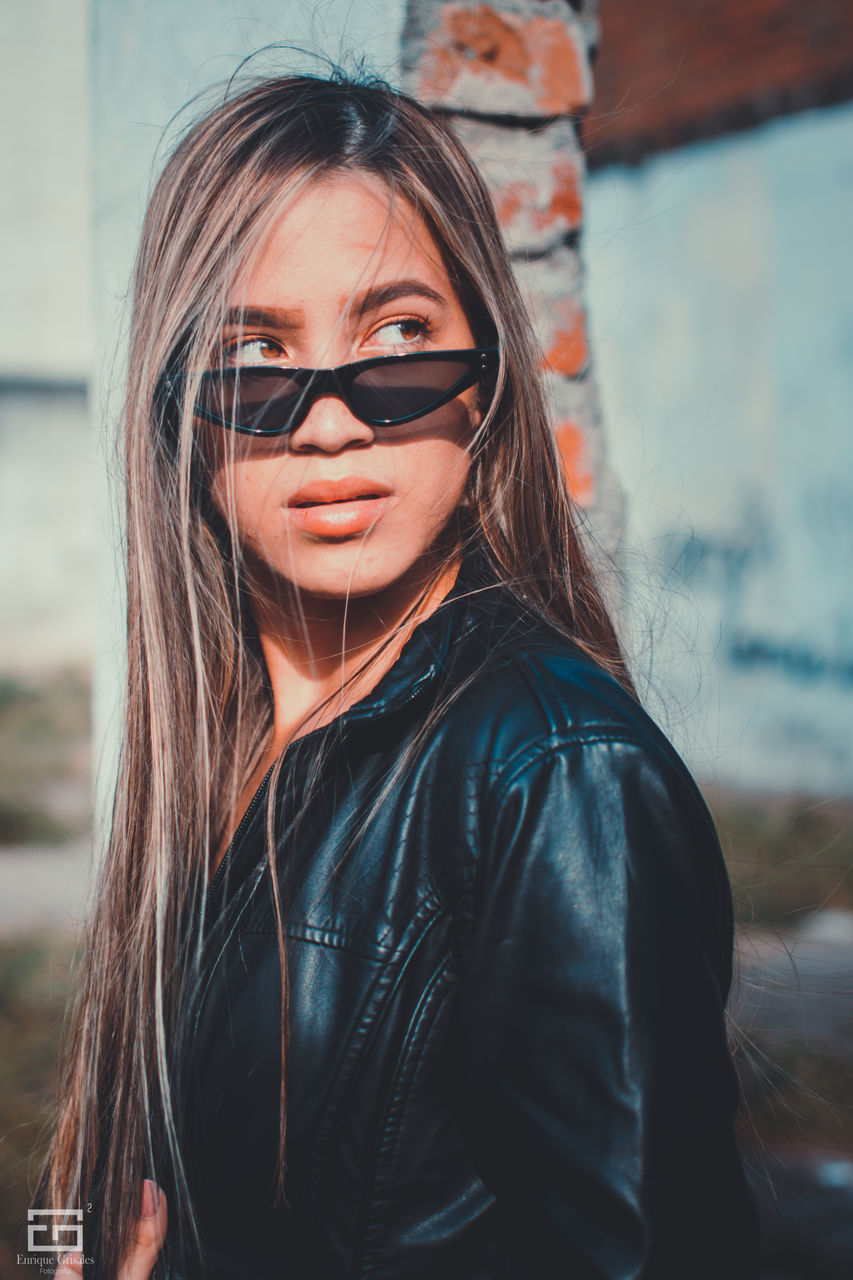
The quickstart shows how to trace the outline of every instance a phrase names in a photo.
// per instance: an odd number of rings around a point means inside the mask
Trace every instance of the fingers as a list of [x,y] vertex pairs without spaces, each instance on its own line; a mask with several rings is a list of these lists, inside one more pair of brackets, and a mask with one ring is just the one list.
[[83,1254],[78,1251],[73,1251],[62,1256],[58,1268],[54,1274],[54,1280],[76,1280],[83,1275],[82,1266]]
[[[166,1195],[150,1180],[146,1179],[143,1184],[141,1211],[131,1247],[119,1271],[117,1280],[149,1280],[165,1236],[168,1217]],[[62,1256],[54,1280],[79,1280],[83,1275],[83,1254],[77,1250]]]
[[165,1193],[150,1180],[146,1179],[143,1184],[142,1213],[137,1225],[134,1243],[119,1272],[117,1280],[149,1280],[152,1271],[165,1237],[168,1215]]

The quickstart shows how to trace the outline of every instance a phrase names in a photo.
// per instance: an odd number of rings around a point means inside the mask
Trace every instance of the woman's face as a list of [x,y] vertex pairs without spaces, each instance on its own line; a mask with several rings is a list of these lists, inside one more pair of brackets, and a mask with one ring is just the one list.
[[[320,597],[364,596],[381,591],[409,575],[422,581],[430,572],[429,550],[459,504],[470,463],[467,447],[478,420],[476,386],[421,420],[388,429],[370,427],[357,419],[342,401],[330,395],[319,398],[293,434],[265,439],[204,427],[212,470],[211,491],[216,506],[237,531],[251,581],[270,590],[287,582]],[[329,368],[368,357],[474,347],[474,338],[430,232],[405,199],[391,201],[385,185],[368,175],[331,176],[312,184],[274,228],[264,250],[231,303],[235,322],[223,332],[223,364]],[[345,500],[306,506],[297,504],[329,497],[315,487],[334,481]]]

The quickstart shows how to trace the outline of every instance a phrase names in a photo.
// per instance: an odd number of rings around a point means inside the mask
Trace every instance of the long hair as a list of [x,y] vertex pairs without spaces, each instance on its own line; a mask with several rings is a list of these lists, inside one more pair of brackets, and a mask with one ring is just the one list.
[[[37,1196],[42,1205],[95,1205],[97,1274],[114,1275],[128,1245],[144,1176],[170,1189],[170,1238],[177,1218],[195,1232],[176,1104],[176,1075],[200,952],[186,945],[188,922],[204,905],[208,856],[229,829],[236,802],[269,744],[273,709],[269,679],[242,590],[240,551],[234,527],[213,512],[192,439],[197,376],[214,348],[229,301],[282,209],[315,179],[337,173],[370,174],[409,203],[431,231],[478,344],[498,344],[502,356],[487,411],[474,436],[465,493],[438,571],[446,572],[467,538],[477,537],[506,588],[631,689],[631,683],[579,531],[543,393],[540,355],[512,273],[488,192],[469,156],[443,121],[385,83],[301,76],[264,79],[224,99],[188,129],[167,161],[147,208],[134,276],[128,371],[121,426],[126,496],[124,524],[127,595],[127,667],[123,736],[109,839],[86,937],[75,1005],[71,1012],[58,1118]],[[275,897],[282,979],[281,1156],[285,1138],[286,958],[280,905]],[[459,690],[455,688],[436,701],[393,776],[405,769]],[[178,371],[186,381],[180,414],[164,392],[164,378]],[[266,840],[271,874],[277,858],[271,788]],[[312,777],[319,778],[327,739],[312,734]],[[363,676],[380,651],[342,684]]]

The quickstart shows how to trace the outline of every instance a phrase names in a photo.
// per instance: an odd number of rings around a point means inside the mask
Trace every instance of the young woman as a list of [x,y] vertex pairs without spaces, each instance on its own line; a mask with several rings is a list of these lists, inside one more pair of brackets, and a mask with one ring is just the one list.
[[36,1203],[84,1207],[83,1254],[66,1259],[64,1274],[313,1280],[557,1278],[735,1280],[756,1275],[755,1223],[734,1135],[738,1091],[725,1033],[733,931],[728,881],[710,816],[681,761],[639,705],[577,530],[540,384],[540,363],[482,179],[441,121],[382,84],[296,77],[263,81],[226,100],[189,130],[166,165],[147,212],[136,270],[125,424],[128,654],[126,721],[111,836],[91,926],[58,1123]]

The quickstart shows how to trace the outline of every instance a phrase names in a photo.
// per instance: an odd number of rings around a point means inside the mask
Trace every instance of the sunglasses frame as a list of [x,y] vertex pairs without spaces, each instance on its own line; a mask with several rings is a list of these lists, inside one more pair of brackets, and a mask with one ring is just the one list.
[[[236,382],[240,374],[246,371],[274,382],[283,374],[303,390],[286,424],[274,429],[259,429],[228,420],[197,402],[195,412],[204,420],[244,434],[266,438],[291,434],[302,424],[319,396],[332,394],[343,400],[354,417],[370,426],[387,427],[402,425],[428,415],[480,381],[498,366],[499,347],[410,353],[369,358],[330,369],[308,369],[269,365],[235,366],[205,370],[201,375],[201,384],[225,379]],[[353,382],[360,374],[373,368],[416,362],[439,362],[448,360],[467,363],[468,372],[446,391],[441,393],[424,409],[398,417],[386,418],[368,417],[356,411],[350,400]],[[186,381],[187,374],[177,374],[167,378],[165,384],[166,391],[175,394],[179,383]]]

